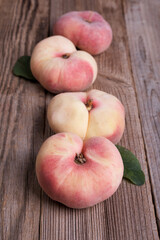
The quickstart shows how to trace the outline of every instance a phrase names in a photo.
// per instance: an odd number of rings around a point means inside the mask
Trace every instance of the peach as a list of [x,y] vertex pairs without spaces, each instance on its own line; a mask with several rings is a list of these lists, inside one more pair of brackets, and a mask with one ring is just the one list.
[[73,11],[65,14],[60,17],[57,21],[53,27],[53,33],[57,35],[61,35],[71,40],[78,48],[86,51],[93,55],[99,54],[100,53],[104,51],[110,46],[112,39],[112,30],[109,24],[101,15],[96,12],[92,11]]
[[124,168],[122,160],[118,150],[110,141],[103,137],[94,137],[87,140],[83,143],[82,139],[77,135],[70,133],[59,133],[48,138],[41,147],[36,160],[36,172],[39,184],[49,197],[56,201],[60,202],[69,207],[74,208],[84,208],[92,206],[110,197],[117,189],[121,182]]
[[89,87],[95,81],[97,74],[97,66],[96,62],[92,56],[88,53],[84,51],[77,51],[73,43],[68,39],[62,36],[52,36],[41,41],[36,45],[33,51],[31,58],[31,70],[34,76],[40,83],[44,88],[51,92],[55,93],[67,91],[78,91],[83,90]]
[[99,90],[94,89],[87,92],[62,93],[54,97],[50,102],[48,106],[47,116],[49,124],[52,129],[55,133],[64,132],[70,132],[74,133],[78,135],[83,139],[87,139],[91,137],[97,136],[101,136],[105,137],[111,141],[115,144],[120,140],[123,134],[125,125],[125,113],[124,108],[122,104],[116,97],[112,95]]

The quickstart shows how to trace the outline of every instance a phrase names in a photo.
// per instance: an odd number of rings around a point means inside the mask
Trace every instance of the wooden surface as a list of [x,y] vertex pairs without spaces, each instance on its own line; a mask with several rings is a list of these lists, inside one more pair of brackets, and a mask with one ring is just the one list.
[[[31,1],[25,0],[0,0],[0,47],[1,51],[0,64],[0,169],[0,240],[30,240],[34,239],[49,240],[142,240],[159,239],[158,234],[160,230],[160,120],[160,79],[160,47],[159,43],[160,35],[160,0],[101,0],[97,1],[89,0],[57,0],[51,1],[35,0]],[[35,161],[36,155],[43,141],[52,134],[46,119],[46,106],[53,95],[44,90],[38,83],[33,83],[13,76],[11,71],[16,60],[23,55],[30,55],[36,43],[50,34],[52,25],[61,14],[73,10],[88,10],[86,9],[97,10],[111,24],[114,36],[112,44],[108,51],[95,57],[98,64],[99,72],[97,79],[93,87],[114,94],[123,102],[126,110],[126,129],[120,144],[131,150],[139,158],[146,177],[146,183],[141,187],[135,186],[124,180],[115,194],[109,199],[91,208],[80,210],[70,209],[48,198],[38,185],[35,173]]]

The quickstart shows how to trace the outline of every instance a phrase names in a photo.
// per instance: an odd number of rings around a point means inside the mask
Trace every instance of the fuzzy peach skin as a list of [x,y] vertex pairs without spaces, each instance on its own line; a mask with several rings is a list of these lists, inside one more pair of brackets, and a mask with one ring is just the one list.
[[52,129],[55,133],[62,132],[70,132],[74,133],[78,135],[83,139],[87,139],[91,137],[97,136],[101,136],[105,137],[111,141],[115,144],[119,142],[123,134],[125,126],[125,113],[124,108],[121,102],[114,96],[105,92],[98,90],[91,90],[87,92],[62,93],[54,97],[50,102],[48,106],[47,116],[49,124]]
[[36,172],[39,184],[49,197],[54,200],[60,202],[69,207],[74,208],[84,208],[92,206],[110,197],[117,189],[121,182],[124,168],[122,160],[118,150],[110,141],[103,137],[97,137],[91,138],[85,141],[84,144],[80,137],[71,133],[59,133],[48,138],[41,147],[36,160]]
[[97,66],[96,62],[92,56],[88,53],[84,51],[77,51],[73,43],[68,39],[62,36],[52,36],[41,41],[36,45],[32,53],[30,67],[31,65],[31,70],[34,76],[40,83],[44,88],[51,92],[55,93],[69,91],[78,91],[83,90],[87,88],[95,81],[97,74]]
[[72,41],[78,48],[86,51],[93,55],[99,54],[100,53],[104,51],[110,46],[112,39],[112,31],[111,27],[107,21],[98,13],[93,11],[73,11],[65,14],[60,17],[57,21],[53,27],[53,33],[57,35],[61,35],[66,37]]

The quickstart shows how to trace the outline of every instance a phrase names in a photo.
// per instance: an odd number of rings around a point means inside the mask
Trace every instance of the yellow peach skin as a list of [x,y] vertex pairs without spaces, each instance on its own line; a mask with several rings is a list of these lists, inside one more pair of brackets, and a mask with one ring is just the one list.
[[96,78],[97,74],[97,66],[96,62],[92,56],[88,53],[84,51],[77,51],[73,43],[68,39],[64,37],[60,36],[55,36],[44,39],[35,46],[31,58],[31,70],[33,75],[40,83],[44,88],[51,92],[56,93],[68,91],[78,91],[83,90],[87,88],[92,85]]
[[82,139],[77,135],[70,133],[60,133],[52,136],[45,141],[41,147],[36,160],[36,172],[39,183],[44,191],[54,200],[60,202],[69,207],[74,208],[84,208],[92,206],[110,197],[117,189],[121,182],[123,174],[123,163],[120,155],[116,147],[110,141],[103,137],[94,137],[87,140],[83,143]]
[[125,125],[125,113],[124,108],[121,102],[114,96],[98,90],[90,90],[89,92],[67,93],[62,93],[54,97],[51,101],[48,106],[47,116],[50,126],[55,133],[64,132],[70,132],[74,133],[78,135],[83,139],[88,139],[95,136],[101,136],[105,137],[111,141],[115,144],[119,142],[123,134]]

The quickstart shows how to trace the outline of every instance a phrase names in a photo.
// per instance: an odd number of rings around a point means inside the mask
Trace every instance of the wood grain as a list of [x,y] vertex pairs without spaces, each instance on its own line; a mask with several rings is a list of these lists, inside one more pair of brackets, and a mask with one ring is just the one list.
[[20,55],[30,54],[36,42],[48,34],[48,6],[46,2],[40,1],[6,0],[1,2],[0,15],[0,50],[1,48],[0,67],[1,76],[0,83],[0,120],[1,124],[0,135],[0,192],[0,239],[5,240],[39,239],[40,200],[40,189],[37,182],[35,174],[35,158],[38,150],[43,140],[45,101],[45,95],[44,91],[39,84],[34,84],[13,76],[11,72],[14,64]]
[[159,58],[160,50],[159,40],[160,38],[160,27],[159,23],[160,19],[160,2],[156,0],[150,1],[137,1],[139,0],[131,1],[124,1],[124,9],[129,43],[132,67],[138,104],[144,139],[150,176],[151,178],[152,188],[155,206],[156,210],[157,222],[160,230],[160,159],[160,93],[160,83],[159,79],[160,73],[160,56]]
[[[142,86],[137,82],[141,72],[137,68],[135,57],[148,61],[148,54],[152,62],[159,58],[155,48],[152,55],[151,50],[153,36],[149,37],[153,30],[149,30],[140,23],[150,47],[146,55],[143,50],[146,46],[143,37],[139,41],[140,47],[134,44],[132,30],[136,31],[139,26],[133,17],[137,11],[144,20],[149,12],[148,7],[142,8],[145,2],[141,0],[141,12],[137,7],[137,1],[124,0],[122,4],[121,0],[96,0],[56,0],[52,1],[34,0],[14,0],[0,1],[0,45],[1,49],[0,72],[0,118],[1,124],[0,137],[0,240],[33,240],[107,240],[143,240],[159,239],[158,235],[150,182],[148,171],[158,174],[156,158],[154,158],[152,167],[149,157],[152,153],[149,138],[148,125],[150,130],[154,130],[152,136],[157,139],[156,126],[158,129],[158,117],[157,94],[152,94],[152,105],[149,105],[148,95],[143,95]],[[114,36],[112,45],[107,52],[95,57],[98,64],[99,72],[98,77],[93,87],[113,94],[121,100],[126,110],[126,129],[120,144],[127,147],[139,158],[146,177],[146,183],[141,187],[135,186],[124,180],[115,194],[109,199],[91,208],[80,210],[70,209],[57,202],[52,201],[40,188],[37,182],[34,169],[36,155],[43,141],[52,134],[46,119],[46,108],[53,95],[45,91],[38,83],[34,84],[13,76],[11,70],[18,57],[22,55],[30,55],[35,44],[52,32],[52,25],[60,15],[71,10],[86,10],[88,9],[95,10],[102,14],[110,23],[113,29]],[[154,112],[154,118],[157,122],[152,129],[148,119],[143,119],[148,115],[147,111]],[[158,76],[159,70],[157,62],[153,67],[151,76]],[[152,187],[154,192],[158,190],[157,181],[152,179]],[[152,19],[152,24],[156,26],[158,13]],[[156,44],[158,43],[159,34],[155,32]],[[143,75],[145,70],[139,60]],[[143,106],[141,102],[141,97],[146,101]],[[158,78],[153,78],[158,87]],[[158,6],[158,1],[154,0],[155,5]],[[158,140],[154,141],[158,145]]]

